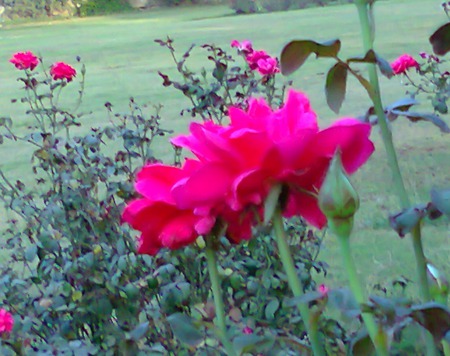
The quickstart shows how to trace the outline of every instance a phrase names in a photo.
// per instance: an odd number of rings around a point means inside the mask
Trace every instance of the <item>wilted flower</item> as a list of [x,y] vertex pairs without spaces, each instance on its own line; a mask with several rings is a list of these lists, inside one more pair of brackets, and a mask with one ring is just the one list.
[[10,63],[14,64],[17,69],[22,70],[27,70],[25,69],[33,70],[39,63],[39,59],[30,51],[26,51],[28,52],[21,52],[15,53],[9,61]]

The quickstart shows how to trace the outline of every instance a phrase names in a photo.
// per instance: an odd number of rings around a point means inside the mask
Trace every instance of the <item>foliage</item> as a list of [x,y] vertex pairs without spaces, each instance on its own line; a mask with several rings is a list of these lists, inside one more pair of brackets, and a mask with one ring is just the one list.
[[127,0],[86,0],[81,2],[81,6],[79,10],[79,16],[90,16],[103,15],[128,11],[132,10],[132,8]]
[[55,15],[53,14],[59,14],[69,16],[75,12],[75,7],[71,0],[6,0],[2,2],[5,9],[5,15],[10,18],[29,18],[50,17]]
[[[52,80],[42,64],[41,72],[26,70],[20,80],[24,85],[24,97],[14,101],[28,106],[26,113],[32,122],[23,136],[15,132],[13,120],[4,116],[0,121],[3,131],[0,142],[10,145],[28,145],[32,150],[31,179],[11,177],[1,170],[1,196],[9,215],[1,243],[3,249],[10,252],[10,258],[2,263],[0,278],[0,296],[15,317],[15,327],[10,335],[2,339],[1,353],[8,356],[13,352],[103,354],[165,352],[184,353],[193,337],[197,352],[219,348],[210,325],[214,311],[211,306],[210,285],[205,274],[205,258],[201,244],[176,253],[162,252],[155,258],[135,254],[135,239],[126,226],[121,225],[120,218],[124,203],[133,197],[132,181],[137,167],[156,160],[151,149],[156,139],[169,133],[161,127],[160,106],[153,107],[139,106],[131,97],[129,114],[115,114],[111,102],[105,104],[111,123],[102,127],[92,127],[86,135],[79,136],[77,132],[83,121],[83,114],[76,112],[83,95],[85,68],[81,67],[79,98],[73,109],[67,109],[68,102],[64,94],[73,96],[76,81]],[[236,345],[245,349],[274,347],[297,350],[299,341],[295,335],[301,335],[304,327],[296,311],[284,305],[288,287],[269,229],[258,232],[259,237],[237,247],[224,240],[220,259],[227,313],[232,322]],[[325,273],[325,265],[317,260],[321,240],[298,219],[287,224],[291,244],[297,247],[294,257],[307,291],[317,288],[311,273]],[[214,116],[224,115],[221,107],[210,107]],[[244,327],[251,327],[252,335],[242,335]]]
[[[172,87],[180,91],[189,99],[191,106],[181,111],[181,115],[188,113],[193,117],[200,116],[202,120],[213,120],[220,124],[228,114],[228,107],[235,106],[243,109],[247,107],[247,101],[249,97],[263,95],[271,106],[278,107],[282,104],[286,88],[290,85],[290,81],[285,81],[280,88],[277,84],[278,77],[273,75],[259,75],[247,65],[243,66],[239,61],[222,48],[209,44],[205,44],[200,47],[206,52],[208,61],[212,62],[213,70],[202,69],[200,74],[192,72],[187,65],[187,61],[195,48],[193,44],[179,59],[176,54],[172,38],[154,40],[159,44],[168,49],[179,73],[183,77],[182,81],[175,81],[163,72],[158,72],[163,80],[163,86]],[[241,57],[246,58],[242,52]]]

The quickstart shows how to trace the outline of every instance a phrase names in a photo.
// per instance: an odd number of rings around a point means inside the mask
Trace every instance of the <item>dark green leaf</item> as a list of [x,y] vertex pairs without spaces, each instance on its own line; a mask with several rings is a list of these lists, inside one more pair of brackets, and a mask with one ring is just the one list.
[[265,311],[265,315],[266,319],[271,320],[272,320],[275,318],[275,314],[278,309],[279,309],[280,303],[278,299],[273,299],[273,300],[269,302],[266,306]]
[[281,70],[283,75],[289,75],[302,66],[310,54],[314,53],[318,57],[330,57],[335,58],[340,50],[341,44],[340,40],[337,39],[321,43],[309,40],[300,40],[292,41],[283,48],[280,58]]
[[184,314],[178,313],[170,315],[167,319],[170,325],[175,336],[182,342],[187,344],[191,346],[195,346],[199,344],[203,339],[202,333],[198,330],[194,324],[193,320],[195,320]]
[[272,335],[263,336],[259,336],[254,334],[244,335],[236,337],[233,341],[233,345],[235,350],[238,355],[241,355],[247,353],[262,353],[266,352],[271,349],[275,341]]
[[410,110],[408,109],[414,105],[416,105],[420,103],[416,100],[410,97],[405,97],[387,106],[385,110],[388,111],[397,110],[401,111],[405,111]]
[[433,205],[442,213],[450,217],[450,188],[441,190],[433,189],[431,191],[431,200]]
[[279,198],[282,190],[282,186],[280,185],[277,185],[273,186],[268,195],[264,203],[264,224],[268,224],[272,218],[273,215],[277,207],[279,202]]
[[439,28],[431,35],[430,40],[429,38],[431,45],[432,43],[434,53],[438,55],[445,55],[449,50],[450,52],[450,23],[447,23]]
[[388,78],[390,78],[394,76],[394,73],[392,68],[389,62],[377,54],[375,54],[376,56],[376,62],[379,68],[381,73]]
[[407,209],[406,209],[401,212],[396,214],[389,217],[389,221],[392,228],[398,233],[400,237],[404,237],[408,233],[418,224],[419,224],[422,218],[426,216],[427,212],[427,205],[423,204],[420,204]]
[[358,333],[351,341],[350,347],[351,355],[356,356],[367,356],[374,355],[375,353],[375,349],[373,344],[369,336],[366,331],[361,331],[363,332]]
[[309,303],[323,298],[323,296],[320,292],[314,291],[310,292],[308,292],[298,297],[293,297],[286,300],[285,299],[284,305],[288,307],[295,307],[303,303]]
[[446,122],[441,119],[438,115],[427,113],[420,113],[407,111],[405,112],[397,110],[392,110],[391,112],[400,116],[403,116],[413,122],[422,121],[427,121],[432,123],[436,126],[439,127],[442,132],[446,133],[450,133],[450,129]]
[[347,63],[355,62],[360,63],[373,63],[373,64],[377,63],[377,60],[375,52],[373,50],[369,50],[365,55],[364,57],[354,57],[347,59]]
[[433,336],[437,341],[439,341],[446,336],[447,333],[450,332],[450,310],[443,305],[433,302],[429,302],[418,306],[413,306],[411,309],[413,310],[410,316],[418,323],[428,330]]
[[327,102],[330,108],[336,113],[338,113],[340,109],[345,98],[346,90],[346,85],[348,70],[348,65],[342,62],[337,62],[329,71],[326,80],[326,84],[325,89]]

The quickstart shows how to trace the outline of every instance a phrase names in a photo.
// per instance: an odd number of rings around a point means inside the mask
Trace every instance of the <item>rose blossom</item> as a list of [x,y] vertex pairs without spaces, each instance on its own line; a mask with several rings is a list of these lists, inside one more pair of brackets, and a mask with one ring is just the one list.
[[232,40],[231,42],[231,46],[232,48],[236,48],[243,53],[246,55],[254,51],[253,50],[252,44],[250,41],[246,40],[240,42],[236,40]]
[[14,324],[14,320],[12,314],[7,311],[4,309],[0,308],[0,333],[11,332]]
[[267,58],[258,60],[257,64],[257,68],[258,72],[262,75],[273,75],[280,72],[280,70],[278,66],[278,62],[276,58],[269,57]]
[[50,74],[54,80],[65,79],[69,82],[76,76],[76,70],[71,66],[63,62],[57,62],[52,65],[52,66],[50,70]]
[[328,295],[329,289],[325,284],[320,284],[317,289],[320,294],[324,297]]
[[263,99],[251,99],[247,111],[233,107],[229,109],[230,124],[224,127],[211,122],[191,123],[189,135],[181,135],[171,140],[174,145],[189,149],[198,159],[187,159],[182,168],[156,164],[145,166],[137,176],[135,187],[141,197],[128,204],[123,214],[123,220],[141,232],[138,253],[156,254],[161,248],[176,249],[193,243],[199,235],[207,235],[218,222],[230,240],[237,243],[252,236],[251,229],[263,214],[264,201],[273,187],[279,185],[284,187],[286,202],[283,213],[285,217],[300,216],[319,229],[326,225],[326,217],[319,209],[317,196],[336,150],[340,150],[343,166],[347,173],[354,173],[372,154],[374,147],[369,138],[370,126],[355,119],[341,119],[326,129],[319,130],[316,116],[306,96],[302,93],[291,90],[283,108],[273,111]]
[[[260,210],[272,187],[279,184],[283,185],[288,193],[284,216],[289,217],[299,215],[318,228],[324,227],[327,220],[318,207],[317,196],[331,160],[337,148],[341,151],[343,165],[348,174],[355,172],[372,154],[374,147],[368,137],[370,133],[370,126],[355,119],[341,119],[327,129],[319,131],[316,115],[312,110],[308,99],[304,94],[291,90],[283,108],[274,111],[262,100],[250,100],[247,112],[233,107],[229,109],[230,125],[223,127],[209,122],[201,124],[193,122],[190,127],[190,135],[177,137],[172,140],[172,144],[189,149],[203,164],[202,170],[180,182],[174,190],[175,199],[180,207],[193,209],[201,207],[206,211],[211,211],[211,207],[225,204],[235,211],[240,211],[254,207]],[[220,175],[205,174],[214,167],[220,167]],[[200,197],[191,187],[204,187]],[[215,189],[219,184],[223,189]]]
[[391,64],[391,66],[395,75],[401,74],[405,74],[406,73],[408,69],[413,68],[419,69],[420,67],[419,63],[411,56],[408,54],[403,54],[394,61]]
[[27,70],[25,69],[33,70],[39,63],[39,59],[30,51],[26,51],[28,52],[21,52],[15,53],[9,61],[10,63],[14,64],[17,69],[22,70]]

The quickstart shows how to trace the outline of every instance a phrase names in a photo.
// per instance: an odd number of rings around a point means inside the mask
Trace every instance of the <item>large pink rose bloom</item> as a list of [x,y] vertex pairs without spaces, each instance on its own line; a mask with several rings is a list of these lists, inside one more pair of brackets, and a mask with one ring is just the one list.
[[[262,100],[251,100],[247,112],[237,108],[230,108],[230,126],[222,127],[209,122],[203,124],[193,123],[190,128],[191,134],[187,136],[180,136],[172,140],[175,145],[187,148],[193,152],[203,164],[202,169],[177,184],[174,195],[178,205],[187,208],[202,207],[204,211],[211,211],[212,207],[226,203],[233,211],[245,211],[255,208],[260,209],[271,188],[280,183],[288,189],[288,201],[283,214],[288,217],[298,215],[303,217],[314,226],[321,228],[326,224],[326,218],[318,207],[317,194],[323,182],[331,160],[337,149],[341,152],[344,167],[348,174],[355,172],[372,154],[374,147],[369,137],[371,126],[354,119],[341,119],[327,129],[319,130],[316,115],[311,108],[309,101],[304,94],[291,90],[283,108],[274,111]],[[197,195],[191,187],[203,186],[202,195]],[[211,174],[213,167],[217,171]],[[222,189],[215,189],[220,185]]]
[[402,74],[406,73],[408,69],[413,68],[419,69],[420,67],[419,63],[411,56],[408,54],[403,54],[394,61],[391,64],[391,66],[395,75]]
[[0,309],[0,333],[8,332],[8,333],[12,331],[14,323],[13,315],[4,309]]

